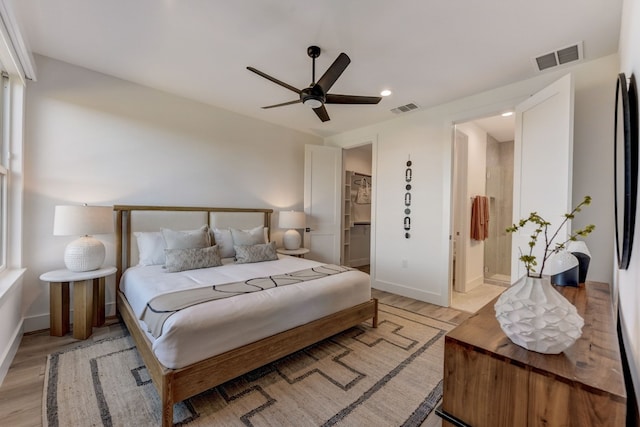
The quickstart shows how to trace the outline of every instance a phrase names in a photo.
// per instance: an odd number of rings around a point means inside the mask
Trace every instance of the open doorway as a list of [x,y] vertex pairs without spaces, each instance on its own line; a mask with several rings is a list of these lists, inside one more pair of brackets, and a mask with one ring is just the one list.
[[504,230],[512,224],[513,200],[514,149],[515,121],[513,115],[507,116],[499,115],[456,124],[453,151],[452,209],[453,241],[451,307],[474,313],[510,285],[511,253],[511,235]]
[[368,273],[370,272],[371,236],[371,216],[372,180],[372,144],[363,145],[343,150],[343,224],[341,261],[343,265],[357,268]]

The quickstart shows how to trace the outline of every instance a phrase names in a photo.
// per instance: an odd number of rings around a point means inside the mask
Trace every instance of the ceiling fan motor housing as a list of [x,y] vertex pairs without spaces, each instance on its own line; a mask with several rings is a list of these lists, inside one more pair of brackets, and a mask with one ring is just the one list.
[[305,106],[306,105],[312,108],[318,108],[324,105],[326,99],[325,95],[322,90],[318,85],[314,85],[307,88],[301,90],[300,98]]

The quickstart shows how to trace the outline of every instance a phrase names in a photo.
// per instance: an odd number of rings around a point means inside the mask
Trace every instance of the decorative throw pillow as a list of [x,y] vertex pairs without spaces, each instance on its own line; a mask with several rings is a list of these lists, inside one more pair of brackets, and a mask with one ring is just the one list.
[[134,236],[136,237],[138,250],[139,265],[161,265],[165,263],[165,255],[164,251],[165,247],[165,242],[161,232],[134,232]]
[[172,249],[201,248],[211,246],[211,241],[209,233],[209,229],[206,224],[199,229],[195,230],[179,231],[168,229],[161,229],[162,234],[165,241],[166,249]]
[[262,244],[266,243],[264,235],[264,226],[260,226],[247,230],[239,230],[234,228],[230,228],[233,240],[234,246],[244,246],[251,245]]
[[234,245],[236,256],[235,264],[249,263],[276,260],[278,259],[275,242],[271,242],[266,244],[246,245]]
[[172,249],[165,249],[165,268],[167,272],[176,272],[195,269],[214,267],[222,265],[219,249],[217,246],[208,246],[210,247],[198,248]]

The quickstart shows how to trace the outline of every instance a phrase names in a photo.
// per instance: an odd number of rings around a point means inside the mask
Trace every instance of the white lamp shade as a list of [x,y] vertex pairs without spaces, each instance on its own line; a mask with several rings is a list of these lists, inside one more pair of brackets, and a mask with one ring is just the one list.
[[56,206],[55,210],[53,235],[59,236],[76,235],[81,237],[68,244],[65,249],[64,260],[67,269],[78,272],[95,270],[101,267],[105,258],[105,249],[104,244],[90,235],[97,234],[108,234],[114,232],[113,213],[112,207],[86,206]]
[[300,229],[305,228],[306,224],[306,215],[304,212],[294,211],[281,211],[279,214],[279,227],[286,229]]
[[53,234],[57,236],[63,236],[74,235],[79,236],[101,234],[109,234],[114,232],[113,209],[109,206],[56,206],[55,209]]

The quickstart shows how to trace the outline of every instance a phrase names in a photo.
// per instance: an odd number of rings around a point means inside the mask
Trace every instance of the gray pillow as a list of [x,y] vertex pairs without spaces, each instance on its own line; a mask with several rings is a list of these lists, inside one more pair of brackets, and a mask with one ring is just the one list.
[[267,244],[245,245],[234,245],[236,256],[235,264],[237,264],[258,262],[276,260],[278,259],[275,242],[265,243]]
[[203,268],[214,267],[222,265],[219,249],[216,245],[203,248],[165,249],[165,268],[167,272],[175,272]]
[[199,229],[195,230],[179,231],[163,228],[161,230],[167,249],[205,248],[206,247],[211,246],[211,240],[208,226],[204,225]]

